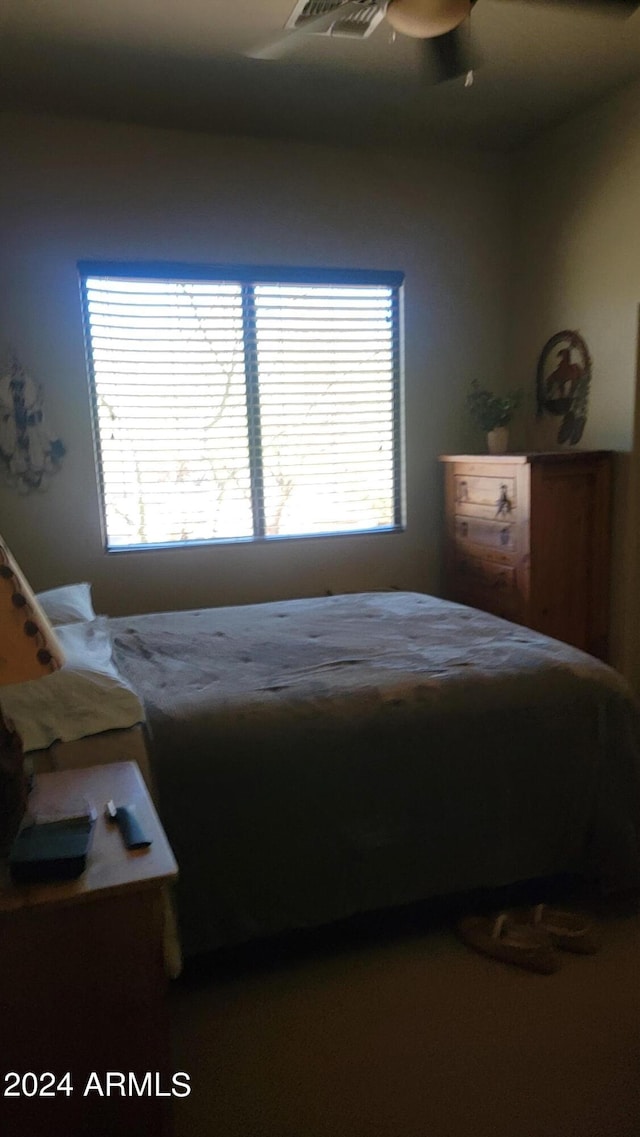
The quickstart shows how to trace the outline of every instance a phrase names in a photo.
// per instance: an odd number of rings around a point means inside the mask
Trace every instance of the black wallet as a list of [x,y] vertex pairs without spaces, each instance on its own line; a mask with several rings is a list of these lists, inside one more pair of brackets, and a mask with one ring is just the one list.
[[91,844],[95,820],[91,815],[40,823],[26,824],[18,833],[9,852],[9,870],[14,883],[32,883],[75,879],[86,869],[87,857]]

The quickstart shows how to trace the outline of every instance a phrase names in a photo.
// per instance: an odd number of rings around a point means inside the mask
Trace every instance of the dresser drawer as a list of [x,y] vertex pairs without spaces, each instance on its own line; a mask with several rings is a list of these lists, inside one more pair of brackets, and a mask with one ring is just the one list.
[[516,571],[513,566],[471,557],[457,557],[452,565],[453,577],[449,591],[453,598],[461,602],[509,619],[517,619],[521,609],[521,598],[517,588]]
[[454,521],[454,537],[457,552],[462,552],[474,546],[504,554],[511,555],[517,551],[517,531],[515,525],[508,521],[461,515],[456,514]]
[[516,571],[513,566],[475,558],[458,557],[455,561],[453,568],[455,579],[461,586],[479,588],[497,593],[505,593],[516,590]]
[[514,593],[496,593],[480,590],[470,590],[468,591],[458,591],[451,597],[455,601],[480,610],[515,623],[521,623],[523,619],[522,614],[522,607]]
[[512,475],[497,476],[486,476],[470,475],[457,471],[454,475],[454,497],[456,505],[456,512],[474,511],[474,507],[479,507],[479,516],[504,516],[512,513],[517,504],[517,488],[516,477]]

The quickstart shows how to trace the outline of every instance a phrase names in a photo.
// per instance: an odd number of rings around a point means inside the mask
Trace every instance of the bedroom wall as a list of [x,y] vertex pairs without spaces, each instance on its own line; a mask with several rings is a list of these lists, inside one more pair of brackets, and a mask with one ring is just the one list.
[[[392,151],[356,150],[228,138],[70,120],[7,115],[0,118],[0,248],[0,340],[11,345],[33,377],[44,384],[48,422],[68,447],[64,465],[46,493],[24,497],[0,488],[0,529],[37,590],[85,578],[93,582],[97,609],[113,614],[254,601],[392,586],[437,591],[439,583],[441,484],[437,453],[483,445],[462,414],[466,388],[474,375],[497,386],[503,378],[511,230],[507,159],[495,154],[439,148],[419,158]],[[102,550],[76,267],[77,260],[93,258],[262,263],[396,269],[406,273],[405,326],[407,529],[403,534],[289,541],[259,546],[229,545],[107,556]]]
[[576,329],[585,337],[593,359],[589,417],[581,445],[586,448],[610,448],[618,452],[614,509],[614,562],[612,635],[613,661],[640,688],[640,637],[638,625],[638,597],[640,590],[640,553],[638,538],[640,452],[634,420],[637,400],[638,337],[640,294],[640,83],[636,83],[550,132],[517,153],[514,165],[516,240],[514,248],[514,313],[510,354],[514,382],[528,388],[532,427],[536,360],[546,340],[558,330]]

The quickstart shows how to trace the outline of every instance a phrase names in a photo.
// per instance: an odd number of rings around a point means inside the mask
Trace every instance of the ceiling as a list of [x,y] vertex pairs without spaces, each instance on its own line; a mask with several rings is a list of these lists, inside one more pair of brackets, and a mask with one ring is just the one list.
[[478,0],[469,24],[482,61],[470,89],[460,79],[435,86],[424,84],[418,43],[398,35],[394,42],[385,20],[369,38],[360,41],[314,36],[305,37],[298,51],[277,62],[247,58],[242,52],[279,35],[294,6],[294,0],[0,0],[0,108],[91,116],[123,121],[271,137],[289,137],[342,144],[399,144],[415,148],[432,136],[466,139],[507,148],[640,75],[640,10],[627,21],[570,8],[508,0]]

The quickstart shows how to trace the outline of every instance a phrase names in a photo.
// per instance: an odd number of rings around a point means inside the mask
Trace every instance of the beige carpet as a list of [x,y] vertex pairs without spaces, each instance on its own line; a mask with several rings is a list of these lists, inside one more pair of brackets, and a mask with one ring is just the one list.
[[640,917],[637,903],[607,914],[603,923],[603,949],[595,958],[564,955],[561,972],[549,977],[530,974],[478,956],[460,944],[446,928],[432,925],[425,930],[382,924],[377,930],[327,936],[280,953],[274,949],[230,967],[215,961],[172,987],[175,1067],[191,1074],[192,1096],[175,1103],[175,1137],[469,1137],[640,1137]]

